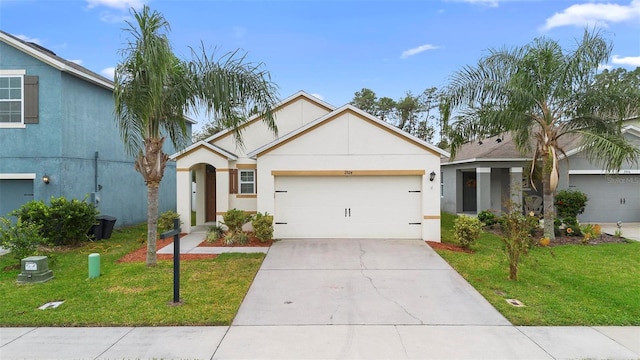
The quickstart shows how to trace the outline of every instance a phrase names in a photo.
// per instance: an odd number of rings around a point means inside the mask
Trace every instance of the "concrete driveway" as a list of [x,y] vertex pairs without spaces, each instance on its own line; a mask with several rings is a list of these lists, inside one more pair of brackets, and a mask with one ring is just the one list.
[[234,326],[258,325],[262,326],[275,325],[511,325],[508,321],[499,313],[471,286],[424,242],[419,240],[305,239],[279,241],[272,246],[233,322]]

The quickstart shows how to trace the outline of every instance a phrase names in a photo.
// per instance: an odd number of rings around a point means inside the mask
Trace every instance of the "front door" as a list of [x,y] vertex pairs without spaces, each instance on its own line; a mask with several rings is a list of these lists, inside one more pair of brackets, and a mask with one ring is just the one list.
[[205,188],[205,222],[216,222],[216,172],[214,167],[210,165],[206,165]]
[[476,172],[462,172],[463,180],[462,184],[463,190],[463,212],[477,212],[477,205]]

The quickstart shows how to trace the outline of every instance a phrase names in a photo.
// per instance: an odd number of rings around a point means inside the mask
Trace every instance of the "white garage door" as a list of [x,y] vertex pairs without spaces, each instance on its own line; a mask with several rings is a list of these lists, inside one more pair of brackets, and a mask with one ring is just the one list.
[[421,239],[421,198],[421,176],[361,176],[339,177],[284,177],[278,176],[275,180],[275,235],[279,238],[394,238]]
[[619,221],[628,222],[640,222],[640,175],[628,174],[622,174],[618,175],[569,175],[570,189],[583,191],[588,198],[584,213],[578,216],[581,222],[615,222]]

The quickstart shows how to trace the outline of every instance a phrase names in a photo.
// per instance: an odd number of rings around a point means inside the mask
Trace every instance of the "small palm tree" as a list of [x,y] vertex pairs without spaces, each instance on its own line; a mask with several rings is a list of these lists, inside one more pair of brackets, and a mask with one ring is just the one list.
[[141,11],[131,10],[136,21],[125,30],[132,36],[127,47],[121,51],[124,59],[116,68],[114,81],[115,113],[121,135],[129,153],[135,157],[135,169],[142,174],[148,190],[147,232],[147,266],[156,265],[156,248],[158,205],[158,192],[168,158],[163,149],[166,136],[178,150],[188,143],[185,114],[189,110],[196,112],[201,109],[222,119],[227,119],[224,125],[235,130],[236,137],[240,140],[240,126],[245,119],[234,115],[238,104],[248,104],[255,108],[269,128],[275,132],[276,128],[273,111],[278,101],[276,88],[263,66],[244,62],[244,58],[235,52],[225,55],[215,62],[202,48],[202,54],[195,54],[189,62],[175,57],[166,33],[170,29],[169,24],[161,14],[145,6]]
[[599,65],[607,62],[611,52],[611,45],[596,31],[585,30],[583,38],[572,51],[564,51],[558,42],[545,38],[536,39],[528,45],[512,49],[490,50],[488,56],[481,58],[476,67],[467,66],[453,75],[446,91],[446,101],[456,115],[450,127],[452,157],[463,143],[474,138],[511,132],[516,145],[522,153],[533,150],[532,173],[541,160],[544,204],[544,235],[555,240],[553,229],[554,211],[554,195],[558,182],[558,160],[565,154],[560,142],[571,133],[580,139],[580,145],[589,160],[602,164],[605,170],[618,171],[624,161],[637,162],[640,151],[621,136],[621,120],[628,116],[639,113],[640,101],[638,97],[624,96],[619,88],[613,87],[595,89],[594,84]]

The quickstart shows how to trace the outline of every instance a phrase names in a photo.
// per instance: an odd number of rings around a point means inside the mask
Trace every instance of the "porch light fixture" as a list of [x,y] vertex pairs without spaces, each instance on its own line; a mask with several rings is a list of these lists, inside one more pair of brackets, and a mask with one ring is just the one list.
[[433,182],[435,178],[436,174],[433,170],[430,174],[429,180]]
[[50,182],[50,178],[47,174],[43,175],[42,180],[44,184],[49,184]]

